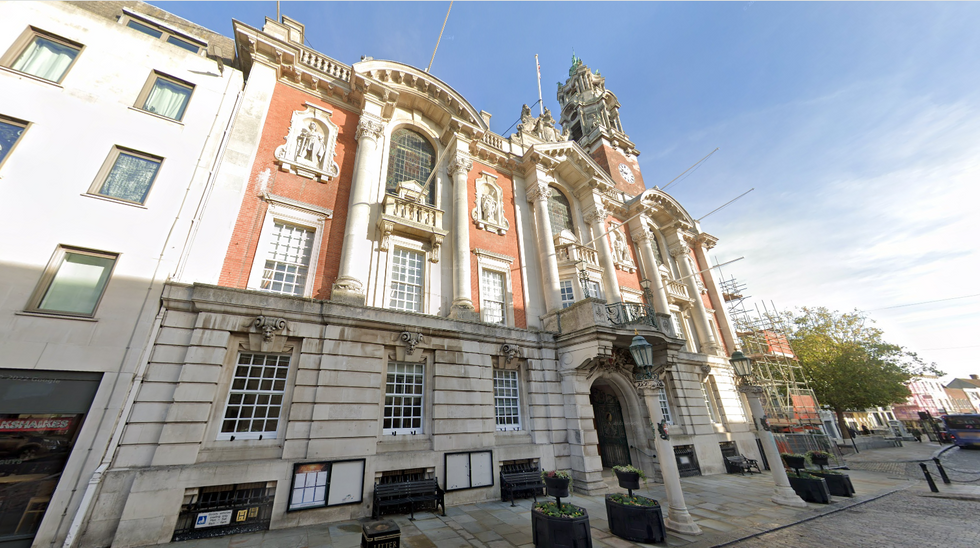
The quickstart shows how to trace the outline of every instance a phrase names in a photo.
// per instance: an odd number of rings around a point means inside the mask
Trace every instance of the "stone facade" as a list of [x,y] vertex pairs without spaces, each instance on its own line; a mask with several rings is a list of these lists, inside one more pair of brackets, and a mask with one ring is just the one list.
[[[622,128],[618,103],[601,78],[576,58],[559,95],[561,131],[549,111],[534,118],[526,107],[517,133],[503,137],[489,131],[489,114],[477,110],[447,84],[416,67],[368,58],[349,66],[303,46],[304,25],[285,17],[257,29],[234,22],[236,57],[247,78],[221,159],[176,268],[162,291],[157,327],[149,336],[143,374],[136,376],[114,457],[94,491],[77,544],[85,546],[141,546],[206,535],[369,517],[375,483],[401,478],[435,478],[447,491],[447,506],[500,498],[499,471],[522,466],[571,470],[577,491],[592,493],[604,490],[603,468],[632,462],[657,478],[662,463],[654,442],[656,417],[664,416],[682,474],[724,474],[723,455],[733,451],[758,459],[754,432],[727,360],[735,341],[705,254],[716,243],[671,195],[644,187],[635,149]],[[653,345],[653,366],[640,369],[626,350],[637,333]],[[215,507],[213,493],[235,491],[249,500],[242,507]],[[576,120],[594,120],[588,131],[572,128]]]

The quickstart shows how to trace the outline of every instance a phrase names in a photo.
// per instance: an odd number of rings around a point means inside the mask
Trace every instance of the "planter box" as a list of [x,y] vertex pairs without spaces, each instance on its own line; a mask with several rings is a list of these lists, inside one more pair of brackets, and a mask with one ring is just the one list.
[[828,465],[830,457],[824,457],[812,456],[811,459],[814,465],[823,467]]
[[629,490],[641,488],[639,485],[640,477],[639,473],[633,472],[627,472],[615,471],[618,481],[620,487]]
[[563,498],[569,496],[568,488],[570,480],[568,479],[544,477],[544,482],[546,486],[548,496]]
[[816,503],[829,504],[831,495],[827,483],[823,478],[801,478],[789,476],[788,479],[795,492],[806,501]]
[[614,535],[624,539],[642,543],[660,543],[665,541],[665,529],[661,506],[634,506],[621,504],[612,500],[612,495],[606,495],[605,504],[610,532]]
[[584,515],[576,518],[562,517],[553,517],[532,509],[532,540],[535,547],[540,548],[592,548],[591,530],[588,516],[585,508],[578,508]]
[[829,491],[832,496],[838,496],[851,497],[856,493],[848,475],[844,474],[834,474],[814,472],[813,474],[821,477],[826,481]]
[[795,457],[783,456],[782,458],[787,467],[796,470],[806,470],[806,461],[805,457]]

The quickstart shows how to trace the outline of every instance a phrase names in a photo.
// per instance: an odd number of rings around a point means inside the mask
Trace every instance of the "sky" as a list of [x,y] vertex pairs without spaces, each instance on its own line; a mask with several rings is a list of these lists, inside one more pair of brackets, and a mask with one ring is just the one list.
[[[709,254],[713,264],[744,258],[722,268],[722,275],[746,285],[747,305],[783,309],[821,306],[840,311],[863,310],[888,342],[906,347],[948,374],[943,379],[980,374],[980,283],[980,218],[975,203],[980,193],[980,3],[696,2],[454,2],[430,72],[458,91],[477,109],[492,113],[491,131],[509,136],[524,104],[539,100],[534,55],[539,55],[543,104],[557,114],[556,82],[565,82],[573,53],[606,78],[606,87],[619,98],[622,126],[641,153],[638,159],[646,185],[663,187],[717,147],[718,151],[666,189],[720,242]],[[349,65],[365,55],[425,68],[429,63],[450,2],[281,2],[281,13],[305,23],[307,46]],[[151,2],[160,7],[227,36],[232,36],[232,18],[260,29],[266,17],[276,19],[276,2]],[[708,213],[752,188],[753,192],[706,218]]]

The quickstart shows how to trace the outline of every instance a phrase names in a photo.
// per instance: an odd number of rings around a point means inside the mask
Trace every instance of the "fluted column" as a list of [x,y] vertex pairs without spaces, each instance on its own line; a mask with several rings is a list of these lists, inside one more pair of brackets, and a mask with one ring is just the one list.
[[538,250],[542,255],[542,287],[547,312],[553,312],[559,309],[561,304],[558,267],[555,246],[548,211],[548,199],[551,194],[551,190],[547,183],[539,178],[534,181],[528,181],[526,188],[527,197],[534,210],[534,222],[537,238]]
[[[712,270],[706,270],[703,274],[707,291],[715,309],[715,314],[724,343],[729,350],[736,348],[736,344],[733,326],[726,307],[724,299],[720,291]],[[705,233],[698,234],[693,247],[697,259],[700,264],[708,265],[706,250],[712,249],[717,242],[717,238]]]
[[695,279],[696,271],[692,265],[690,257],[690,248],[683,240],[679,240],[670,246],[670,254],[674,257],[681,276],[693,300],[693,309],[694,322],[701,345],[700,352],[708,354],[719,354],[721,350],[708,321],[707,312],[701,297],[701,292]]
[[468,211],[468,188],[467,183],[468,175],[473,166],[473,161],[467,156],[458,152],[449,164],[448,171],[451,176],[453,184],[453,298],[450,313],[452,319],[479,320],[472,300],[470,255]]
[[597,198],[591,209],[585,213],[585,221],[590,225],[594,238],[598,238],[596,241],[600,263],[603,269],[603,283],[605,287],[605,294],[607,302],[612,303],[622,302],[621,294],[614,260],[606,231],[605,219],[609,216]]
[[669,304],[667,298],[663,280],[660,273],[655,253],[653,249],[654,242],[648,229],[642,226],[639,230],[631,232],[631,236],[634,242],[638,245],[640,253],[643,259],[644,275],[651,283],[651,287],[653,302],[651,303],[655,311],[659,313],[670,314]]
[[757,432],[768,462],[773,464],[770,466],[775,488],[771,501],[775,503],[793,507],[806,507],[806,502],[797,495],[790,484],[785,470],[783,466],[781,457],[771,432],[758,426],[765,415],[762,404],[760,399],[765,392],[764,387],[749,385],[740,386],[738,391],[747,395],[753,420],[757,427]]
[[[703,533],[687,509],[673,448],[669,440],[663,440],[658,433],[654,432],[654,445],[664,483],[668,505],[668,511],[664,518],[665,525],[668,529],[682,533],[697,535]],[[654,428],[664,421],[659,399],[660,391],[664,389],[664,383],[661,379],[650,383],[653,388],[641,388],[640,391],[649,413],[654,422]]]
[[383,134],[383,125],[380,120],[362,114],[356,130],[357,149],[338,277],[332,288],[331,300],[360,305],[365,305],[364,285],[369,273],[371,242],[369,226],[372,203],[372,192],[378,187],[380,174],[380,160],[381,156],[378,152],[378,145]]

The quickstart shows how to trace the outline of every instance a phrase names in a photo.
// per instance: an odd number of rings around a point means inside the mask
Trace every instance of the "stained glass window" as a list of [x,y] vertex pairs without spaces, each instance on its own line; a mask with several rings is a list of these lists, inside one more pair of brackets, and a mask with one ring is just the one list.
[[568,199],[558,190],[551,188],[551,195],[548,200],[548,209],[552,232],[555,237],[563,230],[572,230],[571,211],[570,205]]
[[[436,158],[435,151],[432,145],[421,135],[409,129],[399,129],[392,133],[386,182],[386,191],[390,193],[396,193],[398,183],[413,180],[421,185],[425,184],[434,167]],[[422,190],[427,204],[434,204],[434,194],[432,190],[434,182],[430,181],[428,186]]]

